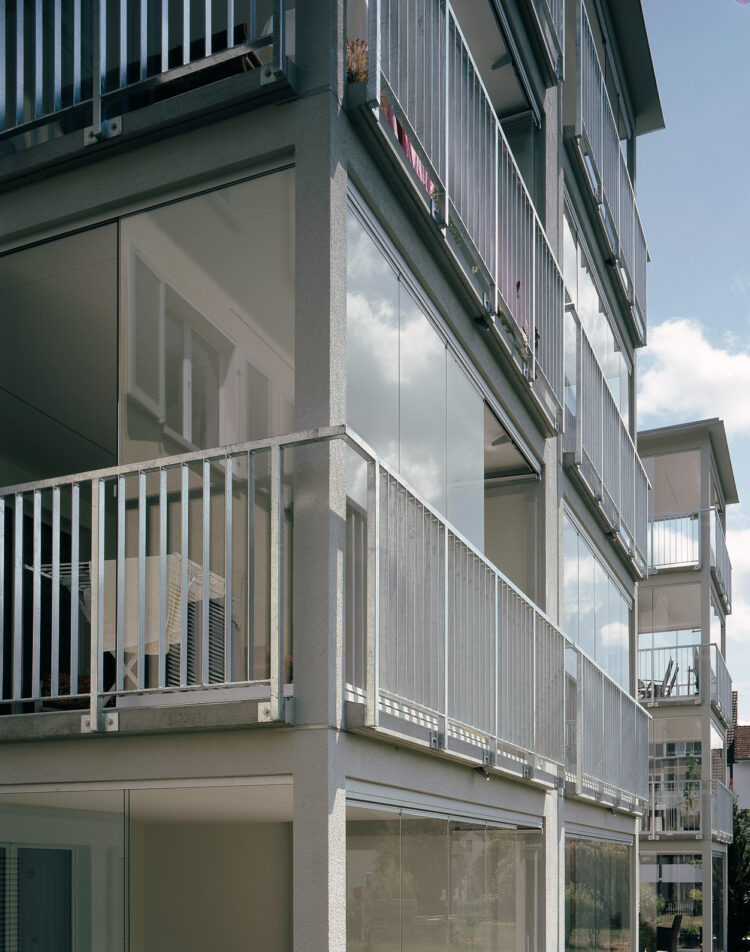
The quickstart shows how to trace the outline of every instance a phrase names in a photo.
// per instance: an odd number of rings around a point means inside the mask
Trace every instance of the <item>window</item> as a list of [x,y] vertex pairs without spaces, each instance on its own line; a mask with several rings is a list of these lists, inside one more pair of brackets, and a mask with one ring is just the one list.
[[167,435],[199,448],[218,446],[220,442],[220,407],[227,367],[231,359],[233,345],[193,305],[162,278],[138,252],[134,252],[134,291],[132,299],[129,391],[155,416]]
[[626,949],[630,947],[630,858],[631,847],[625,844],[567,837],[565,844],[565,896],[566,904],[565,927],[565,950],[614,949]]
[[0,952],[25,952],[40,949],[50,952],[71,952],[73,945],[72,907],[73,903],[73,848],[28,846],[6,843],[0,846]]

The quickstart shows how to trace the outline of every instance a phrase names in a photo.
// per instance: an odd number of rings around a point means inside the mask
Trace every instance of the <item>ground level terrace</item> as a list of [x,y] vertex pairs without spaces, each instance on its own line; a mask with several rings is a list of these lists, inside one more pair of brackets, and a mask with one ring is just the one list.
[[[242,731],[149,737],[110,736],[6,745],[7,768],[0,794],[3,949],[93,950],[314,949],[386,950],[473,949],[630,949],[634,918],[634,820],[623,814],[560,799],[556,792],[494,776],[488,782],[478,770],[328,730],[265,727]],[[246,775],[217,775],[232,766],[250,768]],[[85,784],[73,780],[86,770],[95,777]]]

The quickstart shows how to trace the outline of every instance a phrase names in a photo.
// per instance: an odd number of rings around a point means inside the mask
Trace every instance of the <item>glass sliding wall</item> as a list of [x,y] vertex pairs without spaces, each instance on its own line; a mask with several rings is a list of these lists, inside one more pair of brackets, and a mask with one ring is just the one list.
[[109,466],[117,464],[117,227],[109,225],[57,239],[0,257],[0,340],[0,485],[8,485]]
[[703,896],[702,889],[702,862],[699,854],[640,854],[640,947],[648,952],[670,948],[697,950],[703,948],[702,933]]
[[630,845],[567,837],[566,842],[566,901],[565,950],[605,950],[630,948]]
[[543,874],[540,832],[497,828],[478,823],[384,812],[353,807],[348,810],[347,833],[347,949],[364,952],[415,952],[420,949],[473,950],[477,952],[521,948],[531,951],[543,948]]

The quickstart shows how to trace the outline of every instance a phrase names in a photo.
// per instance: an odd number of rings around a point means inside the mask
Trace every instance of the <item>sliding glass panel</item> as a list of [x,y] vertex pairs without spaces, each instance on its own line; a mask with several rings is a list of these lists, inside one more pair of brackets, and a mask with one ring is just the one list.
[[[122,219],[120,248],[121,386],[121,462],[133,462],[198,448],[206,448],[280,433],[288,423],[284,408],[294,400],[294,318],[293,171],[287,169]],[[258,389],[259,373],[267,386]]]
[[0,441],[0,486],[114,465],[117,461],[117,319],[116,226],[109,225],[41,244],[0,258]]

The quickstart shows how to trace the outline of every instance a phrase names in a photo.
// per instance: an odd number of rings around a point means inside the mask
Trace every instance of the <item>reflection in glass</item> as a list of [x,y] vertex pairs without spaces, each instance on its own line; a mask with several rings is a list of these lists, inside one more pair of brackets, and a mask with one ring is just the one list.
[[452,524],[480,549],[484,549],[484,486],[484,408],[482,398],[450,353],[447,359],[447,515]]
[[0,882],[10,886],[0,893],[0,948],[25,952],[38,949],[48,952],[124,952],[125,858],[125,794],[121,791],[78,791],[73,793],[3,794],[0,798]]
[[630,847],[623,844],[571,838],[566,838],[565,850],[566,900],[565,935],[565,950],[595,950],[628,949],[630,944]]
[[677,933],[677,949],[696,950],[702,948],[702,863],[700,854],[660,854],[652,855],[640,854],[640,948],[650,952],[672,947],[671,941]]
[[726,924],[724,904],[724,877],[725,859],[724,855],[713,853],[712,858],[712,943],[713,952],[724,952],[725,946],[725,932]]
[[543,883],[541,832],[491,828],[480,823],[380,813],[364,808],[349,808],[347,816],[347,948],[356,952],[386,952],[441,949],[484,951],[521,948],[533,952],[544,946]]

